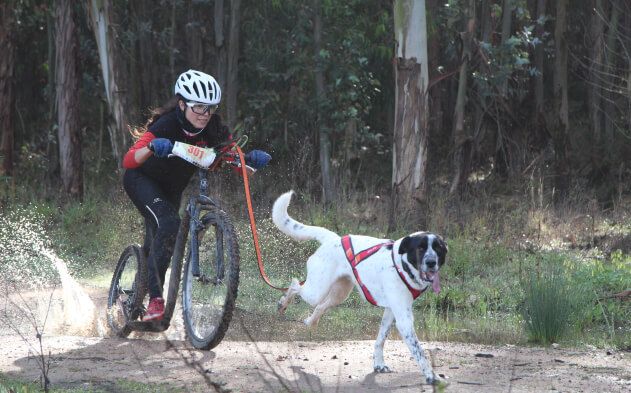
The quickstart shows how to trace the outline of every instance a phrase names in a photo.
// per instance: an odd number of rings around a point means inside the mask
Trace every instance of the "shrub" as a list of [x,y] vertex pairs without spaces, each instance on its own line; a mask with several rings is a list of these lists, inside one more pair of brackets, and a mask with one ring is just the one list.
[[572,293],[562,269],[555,267],[546,272],[539,275],[533,273],[525,288],[524,317],[527,333],[530,341],[543,344],[557,342],[567,332],[573,308]]

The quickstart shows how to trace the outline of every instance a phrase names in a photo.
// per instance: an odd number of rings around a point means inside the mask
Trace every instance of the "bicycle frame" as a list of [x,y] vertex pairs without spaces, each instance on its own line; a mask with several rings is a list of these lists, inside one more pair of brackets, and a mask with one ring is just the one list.
[[[161,332],[167,330],[174,313],[182,278],[183,263],[186,250],[186,245],[189,241],[189,247],[192,275],[199,280],[210,279],[206,277],[200,277],[198,241],[198,233],[205,228],[201,221],[203,211],[219,207],[215,201],[208,194],[208,172],[217,169],[226,158],[230,150],[236,146],[239,151],[239,145],[243,145],[247,141],[247,137],[242,137],[237,141],[225,143],[214,148],[218,152],[209,168],[203,167],[203,163],[192,160],[189,156],[187,160],[198,167],[199,187],[197,193],[190,197],[183,215],[178,232],[170,265],[171,271],[166,297],[165,310],[162,320],[158,321],[129,321],[128,326],[133,331],[142,331]],[[217,266],[217,276],[213,278],[216,285],[223,280],[223,263],[223,251],[218,245]],[[191,234],[190,241],[187,237]]]
[[174,311],[177,297],[182,277],[182,264],[188,235],[191,235],[189,242],[190,257],[193,268],[193,276],[199,277],[198,232],[204,228],[200,221],[202,211],[209,210],[208,207],[218,206],[208,195],[208,171],[202,169],[198,169],[199,183],[199,194],[191,196],[186,207],[186,211],[182,219],[175,245],[171,266],[171,274],[169,283],[167,301],[165,305],[165,309],[164,320],[170,321]]
[[[199,277],[199,270],[198,239],[197,234],[204,228],[199,219],[203,210],[209,210],[209,207],[216,207],[217,205],[208,195],[208,181],[207,177],[208,171],[202,168],[198,169],[199,183],[199,192],[195,195],[191,196],[187,204],[184,215],[181,220],[171,261],[171,272],[167,292],[164,315],[162,320],[158,322],[132,321],[130,325],[133,331],[148,331],[159,332],[167,330],[170,325],[170,321],[174,313],[180,285],[182,278],[182,272],[183,260],[189,233],[191,234],[190,243],[191,260],[193,264],[193,270]],[[221,259],[218,264],[222,264]]]

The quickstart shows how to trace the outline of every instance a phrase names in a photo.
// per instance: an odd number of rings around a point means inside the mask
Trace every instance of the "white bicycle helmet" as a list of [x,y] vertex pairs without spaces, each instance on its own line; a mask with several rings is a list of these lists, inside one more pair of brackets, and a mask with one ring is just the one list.
[[179,76],[176,81],[174,89],[175,94],[179,94],[186,100],[212,105],[218,105],[221,100],[221,90],[218,83],[211,75],[198,71],[190,69]]

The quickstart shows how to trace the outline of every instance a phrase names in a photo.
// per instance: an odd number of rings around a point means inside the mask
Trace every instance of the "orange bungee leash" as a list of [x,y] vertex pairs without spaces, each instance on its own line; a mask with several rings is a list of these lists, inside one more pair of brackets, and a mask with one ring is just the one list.
[[244,155],[241,149],[238,145],[235,145],[241,164],[246,200],[250,223],[258,264],[260,274],[264,281],[272,288],[282,291],[285,291],[289,288],[278,287],[272,284],[265,272],[261,254],[258,236],[256,226],[252,205],[250,191],[249,182]]

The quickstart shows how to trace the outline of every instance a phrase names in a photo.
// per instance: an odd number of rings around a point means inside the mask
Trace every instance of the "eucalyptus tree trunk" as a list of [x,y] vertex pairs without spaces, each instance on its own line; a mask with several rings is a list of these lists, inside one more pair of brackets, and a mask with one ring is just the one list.
[[[481,93],[475,101],[475,119],[473,127],[472,144],[469,159],[469,165],[477,154],[481,151],[481,144],[490,128],[490,122],[487,122],[487,115],[489,111],[489,106],[490,100]],[[489,44],[492,42],[493,27],[492,15],[492,0],[482,0],[480,7],[480,15],[474,19],[480,21],[480,41]]]
[[175,69],[175,55],[177,50],[176,46],[177,26],[177,18],[176,20],[177,12],[177,7],[178,5],[176,1],[172,1],[171,14],[170,42],[169,43],[169,61],[170,81],[175,81],[177,76]]
[[623,5],[618,1],[612,1],[611,11],[606,40],[606,45],[607,51],[605,55],[606,85],[605,101],[604,126],[604,145],[606,150],[616,150],[614,146],[614,134],[616,114],[616,98],[618,87],[616,65],[616,57],[618,56],[617,43],[617,39],[619,32],[620,10]]
[[[201,70],[203,69],[203,57],[204,53],[203,36],[205,31],[202,27],[202,23],[199,22],[199,17],[197,9],[193,7],[188,7],[187,12],[187,20],[185,26],[186,48],[186,57],[191,68]],[[206,70],[208,73],[210,70]]]
[[[501,177],[506,178],[510,167],[506,141],[508,139],[505,135],[510,128],[504,129],[503,123],[498,121],[495,136],[495,154],[494,158],[495,164],[495,172]],[[501,39],[502,46],[510,39],[512,31],[512,17],[515,0],[503,0],[502,14]],[[502,97],[499,100],[503,100],[508,108],[511,104],[508,95],[508,77],[502,81],[500,88]],[[504,60],[503,66],[507,68],[509,60]]]
[[230,21],[228,45],[226,96],[225,101],[226,101],[227,123],[231,129],[235,127],[237,122],[237,113],[238,105],[237,101],[238,93],[238,69],[239,41],[241,4],[241,0],[231,0]]
[[[130,56],[132,80],[138,81],[130,85],[134,89],[133,96],[131,90],[127,94],[127,98],[131,100],[137,104],[137,108],[146,108],[155,104],[163,89],[156,71],[157,56],[156,55],[154,33],[154,22],[151,16],[153,9],[155,6],[153,1],[141,0],[137,0],[129,2],[131,17],[135,22],[132,30],[135,34],[134,56]],[[134,110],[126,113],[136,112],[136,107]],[[175,77],[170,79],[174,81]]]
[[214,76],[222,88],[225,88],[227,79],[227,62],[226,43],[224,29],[225,10],[224,5],[224,0],[214,0],[214,48],[215,66]]
[[555,180],[555,203],[560,203],[566,198],[569,191],[570,177],[570,170],[568,161],[569,123],[568,92],[568,69],[567,65],[568,57],[567,28],[567,10],[568,0],[557,0],[556,5],[556,15],[554,36],[555,42],[555,52],[553,86],[554,109],[550,114],[549,124],[552,135],[555,156],[554,160]]
[[[544,36],[546,33],[543,23],[537,23],[535,30],[535,34],[541,43],[535,46],[534,53],[534,61],[536,70],[538,71],[534,78],[535,116],[533,124],[540,125],[543,118],[544,104],[544,62],[545,58],[544,45]],[[546,0],[536,0],[536,15],[538,21],[543,21],[546,14]]]
[[[395,0],[393,6],[396,54],[394,64],[395,68],[396,92],[393,146],[392,199],[389,230],[393,229],[394,212],[400,207],[409,210],[418,210],[426,203],[428,183],[426,178],[427,166],[428,122],[428,104],[427,100],[428,76],[427,38],[425,0]],[[414,216],[422,220],[422,214]]]
[[320,54],[322,38],[321,3],[322,0],[313,0],[314,10],[314,49],[315,71],[315,85],[317,106],[316,127],[318,131],[319,143],[319,154],[322,182],[323,200],[325,204],[329,204],[333,201],[334,195],[330,163],[331,154],[330,149],[330,142],[325,123],[326,123],[325,117],[323,113],[322,105],[325,99],[325,87],[323,66]]
[[1,135],[0,148],[0,153],[2,161],[2,165],[0,169],[0,175],[11,176],[13,171],[13,155],[14,133],[12,114],[15,100],[12,84],[15,64],[14,25],[14,20],[13,7],[7,2],[3,2],[0,6],[0,52],[2,55],[0,57],[0,131]]
[[589,78],[591,83],[588,85],[589,91],[589,108],[590,124],[592,131],[592,137],[596,146],[601,146],[602,126],[602,85],[601,80],[603,69],[605,44],[604,40],[605,22],[605,13],[603,7],[602,0],[596,0],[592,11],[589,41],[590,58],[589,71]]
[[[448,102],[449,98],[448,82],[444,79],[451,73],[439,73],[438,75],[429,73],[430,83],[428,90],[428,111],[433,114],[428,119],[428,125],[429,129],[438,130],[442,130],[452,124],[448,118],[451,119],[451,113],[447,117],[445,113],[450,107]],[[428,70],[439,70],[443,65],[443,59],[441,58],[444,42],[439,30],[440,19],[434,18],[427,22],[432,24],[427,26],[428,35],[427,39],[428,43]],[[426,0],[426,11],[428,15],[438,14],[444,6],[444,0]],[[392,122],[388,123],[392,128]],[[387,117],[392,118],[392,114]]]
[[79,76],[77,64],[78,42],[73,8],[75,2],[71,0],[56,0],[55,32],[56,56],[55,55],[57,116],[59,147],[60,172],[64,190],[71,198],[81,198],[83,194],[83,182],[81,148],[81,138],[79,126]]
[[86,6],[92,29],[95,35],[98,50],[106,97],[108,104],[110,115],[108,127],[113,157],[121,168],[123,155],[130,141],[126,111],[126,90],[121,88],[122,80],[121,60],[112,26],[115,26],[112,0],[90,0]]
[[465,115],[469,67],[469,59],[471,59],[476,17],[475,16],[475,0],[469,0],[468,5],[464,19],[465,31],[461,33],[463,47],[462,54],[462,61],[459,76],[457,97],[454,112],[454,162],[453,160],[454,174],[449,193],[452,195],[458,192],[464,185],[467,179],[470,169],[469,161],[471,146],[471,134],[465,127]]
[[[512,4],[513,0],[503,0],[502,14],[501,37],[501,43],[505,44],[507,40],[511,37],[512,21]],[[502,83],[501,89],[504,100],[507,98],[508,82],[506,79]]]

